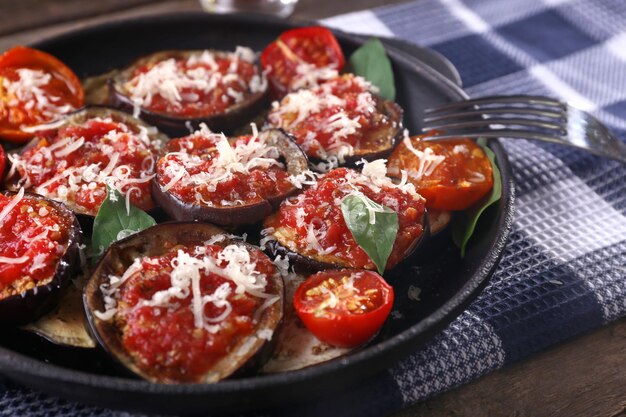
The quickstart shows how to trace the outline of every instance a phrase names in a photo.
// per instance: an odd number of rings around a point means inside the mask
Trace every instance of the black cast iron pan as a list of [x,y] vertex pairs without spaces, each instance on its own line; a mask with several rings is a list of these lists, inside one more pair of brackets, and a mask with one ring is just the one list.
[[[102,406],[149,412],[184,414],[236,412],[265,409],[316,400],[334,391],[343,389],[389,366],[417,349],[461,313],[486,285],[501,256],[511,227],[514,192],[510,167],[501,145],[493,141],[492,146],[502,173],[503,195],[498,205],[492,208],[481,222],[464,259],[460,259],[458,251],[449,241],[415,265],[409,265],[388,277],[396,289],[395,310],[401,314],[387,323],[376,340],[367,347],[342,358],[298,371],[267,376],[263,375],[227,380],[211,385],[158,385],[119,374],[102,352],[61,348],[29,336],[6,332],[0,336],[0,369],[3,374],[30,387],[70,399]],[[43,41],[32,46],[48,51],[62,60],[82,78],[124,66],[135,58],[160,50],[210,48],[231,50],[240,44],[260,51],[283,31],[299,24],[262,16],[244,15],[171,14],[164,16],[131,19],[92,27]],[[459,86],[458,72],[434,52],[391,41],[386,44],[396,77],[397,100],[405,110],[405,125],[412,133],[419,132],[423,109],[467,97]],[[336,32],[346,57],[363,42],[364,38]],[[410,286],[421,288],[420,301],[410,299],[407,292]]]

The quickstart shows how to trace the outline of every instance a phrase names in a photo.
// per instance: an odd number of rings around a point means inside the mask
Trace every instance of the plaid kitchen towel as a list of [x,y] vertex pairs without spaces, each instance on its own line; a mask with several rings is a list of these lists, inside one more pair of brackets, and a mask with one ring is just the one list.
[[[461,316],[425,347],[387,371],[313,405],[276,411],[274,415],[301,415],[381,416],[465,383],[506,364],[626,315],[626,166],[569,148],[518,140],[504,141],[513,167],[517,190],[516,213],[512,233],[501,263],[487,288]],[[557,96],[590,111],[610,126],[619,137],[626,141],[626,2],[619,0],[421,0],[327,19],[324,23],[344,30],[402,39],[435,49],[450,59],[459,69],[467,92],[473,96],[521,93]],[[10,388],[0,398],[0,415],[111,415],[110,411],[79,405],[22,389]]]

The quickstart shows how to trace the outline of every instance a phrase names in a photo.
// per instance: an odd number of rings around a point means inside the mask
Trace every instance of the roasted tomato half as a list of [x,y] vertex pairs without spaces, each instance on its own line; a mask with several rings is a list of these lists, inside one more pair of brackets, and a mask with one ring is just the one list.
[[320,272],[308,278],[296,291],[293,302],[298,315],[307,328],[319,339],[332,345],[342,347],[355,347],[368,341],[378,332],[390,313],[393,305],[394,295],[393,288],[377,273],[370,271],[348,270],[333,270]]
[[230,375],[259,356],[272,337],[283,315],[283,287],[281,275],[269,258],[257,247],[226,237],[221,230],[207,223],[165,223],[145,230],[111,246],[86,284],[84,298],[89,319],[96,336],[103,347],[133,372],[154,382],[175,383],[212,383]]
[[[304,368],[325,362],[347,354],[354,349],[334,346],[322,341],[304,326],[295,309],[293,302],[295,292],[310,275],[290,273],[284,280],[285,290],[285,297],[284,316],[279,331],[276,336],[275,345],[271,358],[264,365],[260,373],[280,373]],[[275,260],[275,263],[281,263],[283,258]],[[288,268],[289,264],[283,266]]]
[[390,176],[401,177],[402,171],[406,171],[409,181],[415,185],[417,191],[426,198],[426,207],[441,210],[464,210],[470,207],[487,194],[493,186],[493,170],[489,159],[481,147],[469,139],[458,139],[429,142],[422,141],[423,135],[404,139],[394,151],[388,162],[388,172]]
[[18,154],[10,156],[11,167],[6,180],[7,187],[12,190],[24,187],[34,192],[64,203],[77,213],[94,217],[106,196],[106,183],[120,191],[130,202],[144,210],[155,207],[150,192],[150,182],[154,174],[158,150],[166,139],[156,129],[125,113],[105,108],[92,107],[67,116],[62,121],[41,127],[33,141]]
[[66,65],[54,57],[42,51],[22,46],[18,46],[7,51],[0,56],[0,139],[18,143],[25,142],[34,136],[32,132],[28,131],[28,127],[50,122],[84,105],[84,93],[78,78]]
[[376,269],[374,263],[364,250],[356,242],[344,219],[341,207],[341,200],[346,196],[359,191],[375,202],[388,207],[398,214],[399,230],[387,263],[387,270],[392,268],[411,254],[423,240],[426,224],[424,200],[414,189],[411,184],[394,184],[386,177],[384,160],[379,160],[365,165],[362,173],[346,168],[332,170],[303,192],[284,201],[279,210],[265,221],[263,234],[268,241],[269,246],[279,252],[286,252],[295,263],[309,269],[329,269],[343,267],[366,269]]
[[268,122],[271,126],[283,129],[296,137],[298,143],[309,157],[330,162],[334,165],[354,162],[364,158],[368,160],[379,159],[389,154],[400,137],[402,129],[402,109],[395,103],[382,99],[373,93],[373,86],[361,77],[346,74],[330,80],[315,88],[299,90],[284,97],[280,103],[275,103],[268,117]]
[[80,229],[76,218],[72,212],[63,205],[40,196],[28,193],[21,189],[16,193],[5,192],[0,194],[0,324],[21,324],[31,321],[51,309],[60,298],[61,289],[68,284],[77,270],[79,262]]
[[214,131],[230,133],[260,112],[264,106],[267,93],[267,82],[260,68],[256,63],[256,54],[248,48],[238,46],[235,52],[203,50],[195,51],[163,51],[139,59],[113,77],[110,83],[110,101],[112,105],[134,113],[155,126],[172,135],[181,135],[189,133],[189,128],[198,129],[201,123],[205,123]]
[[284,32],[273,42],[266,47],[261,56],[261,63],[270,83],[274,96],[281,97],[289,92],[304,88],[308,88],[334,77],[342,70],[345,60],[340,46],[331,31],[322,27],[307,27],[294,29]]
[[153,194],[156,200],[171,217],[177,220],[202,220],[224,225],[251,224],[263,219],[273,212],[285,198],[297,191],[294,179],[308,168],[307,158],[292,138],[281,130],[273,129],[229,140],[222,134],[213,133],[205,128],[189,136],[170,141],[165,148],[166,154],[157,162],[157,173],[153,186]]

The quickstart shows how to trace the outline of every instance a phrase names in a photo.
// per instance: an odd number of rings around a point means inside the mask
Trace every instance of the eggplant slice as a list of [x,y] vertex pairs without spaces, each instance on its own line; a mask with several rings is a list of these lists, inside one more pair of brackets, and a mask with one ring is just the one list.
[[34,333],[55,344],[71,347],[82,348],[95,348],[97,345],[89,330],[82,301],[82,289],[74,285],[70,285],[64,292],[63,296],[55,309],[34,322],[22,327],[21,329]]
[[[61,203],[43,197],[35,194],[25,193],[23,198],[40,201],[44,201],[65,219],[69,227],[67,239],[64,245],[64,251],[57,263],[54,273],[50,278],[32,288],[20,293],[0,299],[0,325],[20,325],[34,321],[55,307],[61,298],[64,290],[75,276],[80,266],[80,249],[82,233],[77,219],[73,212]],[[4,191],[4,196],[13,196],[17,193]]]
[[403,115],[403,109],[395,102],[378,98],[377,101],[377,110],[391,120],[391,126],[374,131],[369,134],[368,141],[372,146],[365,149],[357,149],[353,155],[346,156],[343,166],[357,167],[356,163],[364,159],[370,162],[379,159],[387,158],[393,151],[395,147],[403,137],[403,125],[402,121]]
[[[397,236],[387,262],[387,270],[392,268],[411,256],[426,243],[430,234],[428,215],[424,205],[425,200],[415,192],[410,184],[394,184],[389,177],[385,176],[386,169],[384,159],[364,164],[362,172],[347,168],[334,169],[319,178],[315,184],[298,195],[284,202],[278,211],[267,218],[263,224],[265,228],[261,232],[261,240],[272,254],[285,256],[302,271],[348,268],[370,269],[374,270],[376,266],[354,239],[352,233],[345,221],[346,212],[342,204],[346,196],[362,194],[367,189],[368,198],[379,204],[394,208],[398,215],[399,226],[404,229]],[[364,203],[365,213],[357,213],[367,219],[373,214]]]
[[[264,219],[277,209],[281,202],[298,191],[295,186],[287,192],[272,196],[256,203],[233,206],[210,206],[199,203],[192,203],[184,201],[170,192],[166,191],[158,181],[158,174],[153,180],[152,184],[153,196],[156,201],[171,218],[180,221],[202,221],[209,222],[224,226],[234,226],[248,224],[252,224]],[[270,129],[259,133],[259,137],[262,137],[268,146],[275,146],[278,150],[288,175],[295,176],[301,174],[308,169],[308,161],[306,156],[291,136],[280,129]]]
[[[126,113],[104,106],[88,106],[67,115],[64,118],[54,122],[38,126],[38,131],[55,130],[65,127],[74,126],[80,126],[90,119],[95,118],[110,118],[115,122],[124,123],[130,128],[132,132],[137,133],[144,129],[154,130],[148,134],[151,140],[161,144],[167,142],[169,138],[155,129],[154,127]],[[88,213],[76,205],[68,201],[61,201],[74,211],[83,229],[89,234],[92,230],[95,214]],[[8,190],[16,191],[20,188],[22,179],[16,169],[4,180]],[[21,155],[26,151],[37,146],[42,139],[38,137],[36,137],[17,153]],[[159,212],[156,206],[146,210],[151,214]]]
[[[200,244],[212,240],[216,245],[225,246],[232,244],[244,246],[249,250],[259,250],[258,248],[228,236],[219,228],[208,223],[184,222],[173,222],[157,225],[117,242],[110,247],[86,283],[83,295],[84,304],[90,326],[100,345],[111,355],[133,373],[153,382],[170,383],[174,381],[149,373],[137,366],[136,361],[124,347],[122,343],[120,330],[113,321],[104,321],[97,317],[95,311],[106,311],[101,286],[106,283],[110,274],[117,274],[126,270],[136,258],[144,256],[159,256],[171,250],[171,244],[186,246]],[[261,365],[270,356],[274,341],[262,336],[263,332],[275,333],[283,317],[284,287],[281,275],[276,268],[275,273],[268,277],[268,288],[280,299],[261,311],[252,334],[235,341],[229,348],[228,353],[217,360],[198,382],[205,383],[213,383],[245,369],[253,369]]]
[[[173,137],[179,137],[199,129],[201,124],[205,124],[213,131],[231,134],[263,110],[269,104],[269,95],[267,86],[261,91],[253,92],[249,85],[244,100],[229,107],[224,112],[203,115],[199,117],[184,117],[165,113],[155,112],[142,107],[137,107],[133,101],[124,85],[132,79],[132,75],[136,68],[146,65],[151,65],[169,59],[186,59],[193,55],[200,54],[205,51],[198,50],[178,51],[171,50],[158,52],[138,59],[109,80],[109,104],[130,113],[137,114],[140,118],[162,130]],[[217,56],[232,56],[232,53],[224,51],[208,51]],[[264,77],[259,66],[255,64],[259,77]]]
[[[352,266],[346,264],[342,261],[329,255],[324,255],[308,256],[298,252],[291,243],[294,234],[293,230],[287,227],[282,227],[281,229],[275,230],[268,236],[269,240],[265,244],[266,250],[272,257],[279,256],[286,257],[293,266],[299,271],[308,273],[317,271],[341,268],[352,268]],[[410,246],[402,257],[402,260],[396,265],[393,268],[406,264],[418,256],[422,249],[427,246],[431,236],[429,217],[429,213],[425,212],[423,218],[423,232]]]
[[[371,117],[376,127],[363,133],[352,153],[348,155],[342,155],[343,160],[330,162],[338,156],[330,153],[326,156],[323,152],[309,152],[304,145],[305,150],[313,165],[318,171],[325,172],[332,168],[339,166],[355,167],[356,163],[363,159],[370,161],[387,157],[391,154],[396,145],[403,138],[403,110],[397,103],[383,98],[369,91],[373,102],[371,106]],[[311,133],[303,123],[307,123],[307,119],[318,114],[316,110],[312,110],[312,115],[307,109],[307,117],[300,120],[299,112],[304,111],[299,107],[306,108],[312,98],[307,95],[301,96],[308,93],[320,100],[327,94],[320,86],[310,90],[299,90],[291,93],[279,102],[275,102],[274,106],[268,115],[268,126],[279,127],[296,136],[299,144],[313,139],[308,137]],[[328,85],[336,83],[341,86],[343,82],[353,83],[357,85],[363,82],[361,77],[357,77],[350,74],[345,74],[334,79],[327,81]],[[312,132],[327,129],[329,125],[336,125],[338,120],[319,122],[319,126],[313,127]],[[323,110],[325,107],[342,109],[331,101],[330,104],[321,104]],[[344,96],[329,95],[336,100],[343,100]],[[293,109],[291,100],[295,100],[295,105],[299,109]],[[348,118],[353,116],[348,114]]]

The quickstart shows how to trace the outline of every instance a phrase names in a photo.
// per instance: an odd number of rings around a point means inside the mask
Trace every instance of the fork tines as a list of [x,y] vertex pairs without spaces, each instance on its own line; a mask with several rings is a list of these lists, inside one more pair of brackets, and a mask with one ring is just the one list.
[[562,141],[562,137],[567,134],[567,106],[563,103],[547,97],[537,96],[517,95],[519,96],[496,96],[451,103],[440,107],[426,110],[422,128],[424,132],[433,131],[425,140],[465,137],[509,137],[534,139],[558,142]]

